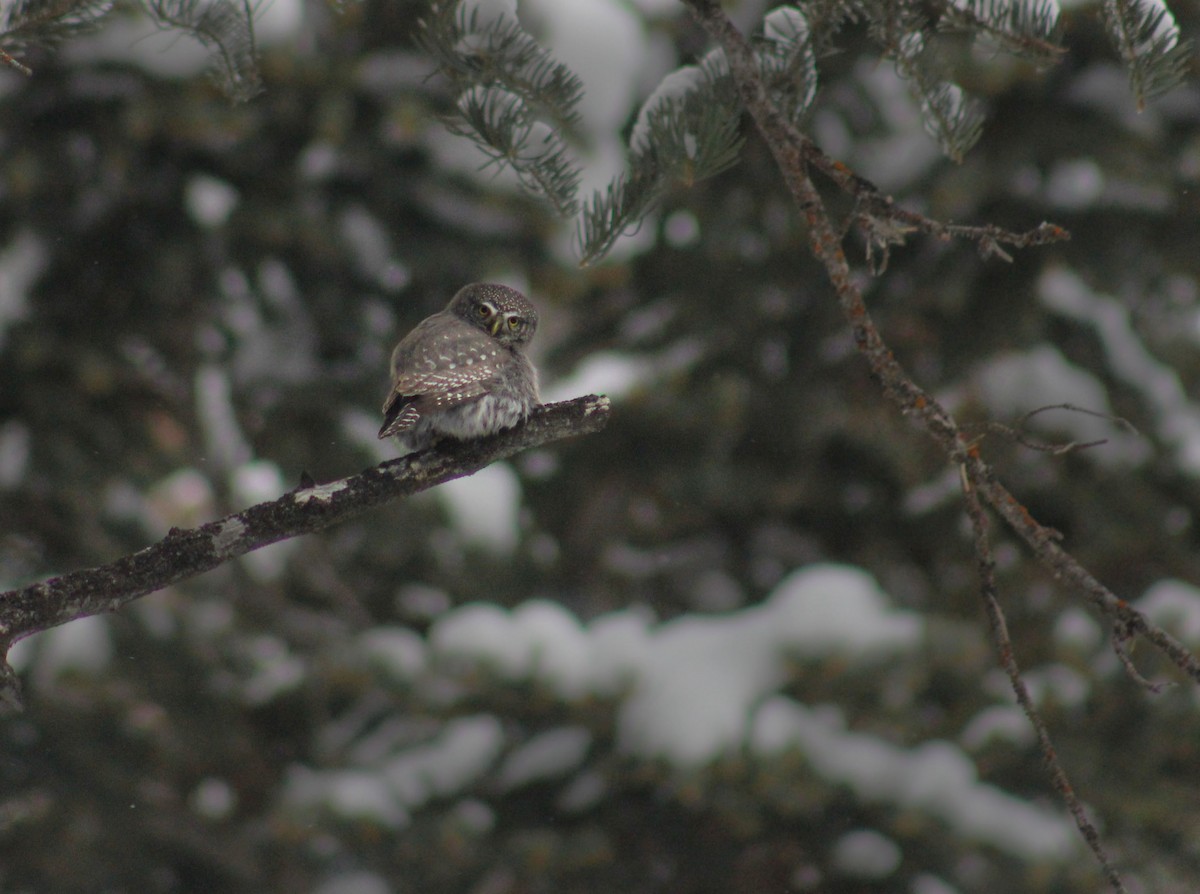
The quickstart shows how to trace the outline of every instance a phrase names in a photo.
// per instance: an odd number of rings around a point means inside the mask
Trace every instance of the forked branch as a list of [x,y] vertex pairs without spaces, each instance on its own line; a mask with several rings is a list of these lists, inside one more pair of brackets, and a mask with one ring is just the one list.
[[860,350],[886,393],[906,415],[914,417],[962,471],[968,512],[976,531],[975,543],[985,605],[1005,670],[1009,672],[1017,696],[1037,730],[1056,788],[1063,794],[1081,832],[1114,890],[1123,891],[1120,878],[1102,851],[1096,831],[1082,811],[1016,668],[996,594],[982,512],[983,502],[991,506],[1031,548],[1035,556],[1059,578],[1076,587],[1101,612],[1119,625],[1125,640],[1139,635],[1154,645],[1185,673],[1200,683],[1200,661],[1170,634],[1150,623],[1142,613],[1107,589],[1060,545],[1054,531],[1035,520],[1025,507],[1002,485],[973,442],[940,403],[916,383],[896,359],[873,322],[841,246],[841,238],[808,171],[816,168],[859,201],[858,221],[870,245],[883,250],[914,229],[942,238],[962,237],[975,240],[984,254],[1006,257],[998,248],[1001,243],[1018,248],[1066,238],[1066,232],[1049,223],[1021,235],[992,228],[948,226],[897,208],[868,181],[828,157],[775,108],[755,66],[751,46],[723,12],[717,0],[683,0],[723,50],[745,106],[774,157],[794,201],[805,216],[813,254],[822,263]]

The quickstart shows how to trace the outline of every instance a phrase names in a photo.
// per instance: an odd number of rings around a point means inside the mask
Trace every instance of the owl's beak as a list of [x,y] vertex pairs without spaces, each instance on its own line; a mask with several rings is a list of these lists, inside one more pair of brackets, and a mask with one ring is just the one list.
[[499,332],[506,321],[507,315],[500,313],[496,313],[493,317],[489,328],[492,336],[497,337]]

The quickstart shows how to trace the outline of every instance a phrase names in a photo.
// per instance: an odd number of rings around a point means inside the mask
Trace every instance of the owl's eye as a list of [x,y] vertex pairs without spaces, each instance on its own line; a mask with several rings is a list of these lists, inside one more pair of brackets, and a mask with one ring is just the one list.
[[485,304],[480,304],[477,309],[477,315],[481,318],[485,318],[490,315],[490,311],[489,307]]
[[515,317],[510,317],[507,321],[508,328],[511,330],[516,330],[519,325],[519,318]]

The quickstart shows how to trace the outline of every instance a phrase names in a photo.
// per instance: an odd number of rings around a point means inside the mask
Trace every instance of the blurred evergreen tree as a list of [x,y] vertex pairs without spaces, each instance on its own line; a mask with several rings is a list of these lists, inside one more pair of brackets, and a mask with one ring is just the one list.
[[[705,621],[747,624],[803,568],[833,562],[869,571],[896,608],[924,618],[921,646],[870,659],[800,651],[768,686],[783,700],[841,710],[850,733],[908,755],[951,741],[1015,804],[1058,811],[1037,751],[1017,722],[987,642],[953,468],[882,397],[862,365],[764,145],[739,118],[727,74],[692,21],[655,5],[577,4],[599,57],[635,53],[618,124],[606,135],[586,102],[607,87],[557,67],[563,0],[522,4],[520,24],[417,2],[284,6],[292,25],[255,45],[264,91],[242,104],[115,28],[77,37],[0,84],[0,589],[136,551],[175,525],[192,525],[293,487],[304,470],[327,481],[389,455],[374,439],[391,343],[467,281],[496,278],[522,284],[544,312],[537,359],[551,388],[613,391],[618,415],[602,435],[527,455],[463,487],[396,505],[321,536],[285,543],[143,600],[132,610],[50,631],[23,645],[28,712],[0,720],[0,889],[18,891],[912,891],[1095,891],[1098,875],[1081,850],[1032,856],[931,807],[960,780],[936,778],[925,802],[869,796],[793,747],[771,755],[744,742],[694,764],[632,744],[623,681],[573,694],[559,666],[609,619],[654,612],[662,651]],[[1048,217],[1072,231],[1072,242],[982,261],[972,244],[910,236],[867,287],[873,310],[902,362],[964,420],[1011,419],[1061,397],[1092,394],[1139,428],[1137,440],[1099,422],[1108,446],[1056,458],[990,437],[984,447],[1014,491],[1116,593],[1162,606],[1196,647],[1197,524],[1197,256],[1200,96],[1187,80],[1196,12],[1129,0],[1054,16],[1051,4],[829,2],[765,19],[762,3],[732,4],[780,101],[829,153],[903,203],[941,220],[1027,228]],[[1067,766],[1127,877],[1156,892],[1195,889],[1199,725],[1188,686],[1151,697],[1120,671],[1101,625],[1000,533],[1001,578],[1011,630]],[[511,632],[484,661],[456,640],[474,619]],[[590,176],[607,140],[629,145],[627,172],[611,186]],[[1042,438],[1088,439],[1072,414],[1043,414]],[[584,270],[574,270],[559,213],[575,211]],[[741,668],[721,637],[694,667]],[[637,114],[666,72],[697,65]],[[550,202],[511,188],[497,160]],[[488,149],[463,159],[470,133]],[[1143,674],[1169,673],[1139,652]]]

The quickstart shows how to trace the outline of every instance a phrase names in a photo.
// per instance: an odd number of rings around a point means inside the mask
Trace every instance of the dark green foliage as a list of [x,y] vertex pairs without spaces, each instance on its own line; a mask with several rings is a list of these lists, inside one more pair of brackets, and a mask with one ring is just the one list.
[[[245,102],[261,90],[253,31],[254,7],[245,0],[146,0],[137,10],[146,13],[159,27],[187,32],[213,53],[211,72],[214,80],[231,99]],[[20,54],[31,47],[56,43],[94,28],[114,7],[112,0],[17,0],[0,8],[0,61],[6,61],[31,75],[32,71],[20,61]]]
[[[470,601],[505,611],[543,599],[580,624],[625,609],[689,627],[746,622],[790,572],[826,561],[862,569],[928,629],[917,650],[870,665],[793,655],[775,669],[774,697],[843,716],[847,730],[891,749],[961,749],[983,784],[1018,802],[1057,809],[1041,758],[1015,723],[984,628],[956,472],[869,378],[768,152],[740,115],[719,63],[702,55],[697,86],[651,121],[640,180],[601,205],[597,233],[642,224],[642,253],[578,271],[551,252],[549,235],[567,237],[551,207],[441,169],[434,154],[448,106],[469,93],[484,126],[518,95],[524,108],[496,131],[571,120],[571,104],[545,105],[523,87],[560,77],[537,61],[518,85],[426,78],[443,60],[414,50],[407,35],[426,5],[385,2],[313,26],[318,53],[263,49],[270,89],[235,107],[208,86],[65,60],[70,76],[21,79],[0,101],[0,285],[0,326],[0,583],[15,585],[136,552],[178,526],[206,521],[255,501],[245,475],[274,467],[282,489],[350,474],[381,459],[375,436],[393,341],[467,281],[502,276],[526,283],[546,322],[534,345],[547,389],[603,357],[641,370],[604,433],[520,458],[508,468],[522,495],[514,549],[498,552],[468,538],[439,493],[220,568],[95,622],[108,657],[81,648],[97,639],[43,637],[23,659],[27,714],[0,719],[0,883],[6,891],[226,892],[376,890],[443,892],[907,892],[948,887],[966,894],[1095,894],[1099,876],[1087,859],[1024,861],[921,810],[861,799],[796,748],[767,756],[736,746],[703,767],[683,768],[630,752],[620,738],[621,684],[574,700],[505,666],[417,660],[441,618]],[[1046,401],[1035,386],[1000,420],[984,397],[994,361],[1052,348],[1139,429],[1143,461],[1121,462],[1115,443],[1062,457],[1031,452],[979,426],[981,449],[1014,492],[1100,580],[1134,601],[1160,580],[1200,581],[1200,492],[1178,440],[1200,391],[1196,130],[1187,103],[1130,116],[1104,32],[1081,28],[1069,62],[1048,76],[953,56],[963,37],[935,16],[884,19],[882,2],[803,4],[821,87],[812,98],[806,45],[757,32],[753,44],[788,116],[856,172],[939,219],[1026,228],[1048,218],[1071,229],[1072,241],[985,263],[971,243],[906,234],[883,275],[870,277],[852,225],[844,244],[890,346],[922,385],[953,400],[960,422],[1010,421]],[[1200,719],[1188,684],[1152,697],[1125,675],[1081,600],[1033,563],[997,521],[1000,585],[1018,657],[1036,683],[1059,753],[1125,871],[1145,891],[1191,892],[1200,858],[1188,830],[1200,826]],[[886,23],[940,45],[917,55],[943,85],[986,82],[987,127],[959,166],[947,163],[886,104],[909,101],[881,51]],[[389,791],[371,762],[439,745],[448,727],[475,718],[491,724],[500,744],[477,778],[432,794],[394,827],[361,807]],[[509,787],[498,770],[520,747],[563,728],[590,736],[575,770]],[[873,828],[902,848],[902,863],[883,880],[845,876],[832,857],[844,834]],[[1066,275],[1106,302],[1072,317],[1042,300],[1045,278]],[[339,772],[360,800],[297,803],[298,779]],[[699,56],[693,26],[676,19],[645,26],[683,63]],[[236,196],[228,217],[197,215],[193,198],[214,180]],[[219,422],[240,432],[242,453],[225,457],[210,435]],[[1178,679],[1140,646],[1132,659],[1152,679]],[[706,132],[708,181],[684,164]],[[703,657],[718,671],[732,658],[719,638]],[[201,385],[226,381],[227,418]],[[916,144],[931,152],[910,168],[891,164]],[[1123,365],[1131,356],[1156,365],[1140,380]],[[1036,439],[1068,441],[1075,434],[1049,426]],[[1112,350],[1113,331],[1130,336],[1131,354]],[[836,210],[854,207],[817,178]]]
[[146,0],[149,11],[164,26],[180,29],[193,35],[213,53],[212,76],[222,90],[234,100],[245,101],[256,95],[262,88],[257,65],[253,26],[254,9],[248,0]]
[[57,0],[17,0],[0,8],[0,48],[13,54],[30,45],[42,45],[60,41],[92,29],[112,8],[112,0],[85,0],[68,3]]
[[[1007,54],[1046,65],[1062,59],[1056,5],[1046,0],[960,0],[938,8],[921,2],[864,2],[786,4],[769,15],[766,35],[755,44],[759,61],[777,105],[794,124],[800,124],[817,90],[817,57],[837,53],[837,34],[848,24],[863,24],[882,57],[892,60],[919,103],[925,127],[948,157],[960,163],[984,131],[985,106],[957,83],[940,44],[946,32],[964,36]],[[522,181],[563,215],[575,213],[579,171],[562,136],[554,128],[534,127],[540,117],[531,108],[545,108],[551,120],[567,124],[578,98],[579,82],[507,17],[483,24],[476,13],[466,17],[458,0],[436,4],[426,23],[426,45],[460,93],[454,130],[475,140],[495,162],[509,164]],[[646,131],[635,131],[628,171],[587,200],[578,227],[581,261],[585,266],[603,257],[622,234],[636,230],[642,218],[676,186],[688,187],[735,164],[740,145],[729,104],[739,102],[724,79],[720,52],[713,52],[701,65],[704,74],[681,91],[675,86],[650,114],[644,114]],[[1191,47],[1170,29],[1167,11],[1135,0],[1111,1],[1104,14],[1128,68],[1138,106],[1180,83]]]
[[457,93],[456,116],[447,120],[452,132],[471,138],[490,158],[511,168],[526,186],[550,202],[561,216],[576,212],[579,172],[570,159],[565,135],[576,120],[575,108],[582,92],[582,82],[523,31],[518,23],[506,15],[482,25],[477,12],[466,14],[458,2],[436,4],[430,16],[423,21],[422,45],[439,64]]
[[939,26],[946,30],[959,30],[990,42],[1000,49],[1010,54],[1044,64],[1057,62],[1065,51],[1058,39],[1058,5],[1050,0],[1032,0],[1017,2],[1010,0],[968,0],[946,4]]
[[621,235],[639,225],[650,209],[677,186],[689,187],[736,164],[741,148],[740,106],[732,80],[717,60],[710,58],[702,65],[675,73],[682,86],[648,102],[635,127],[630,159],[630,172],[608,186],[604,194],[596,192],[583,212],[579,233],[582,261],[585,265],[604,256]]

